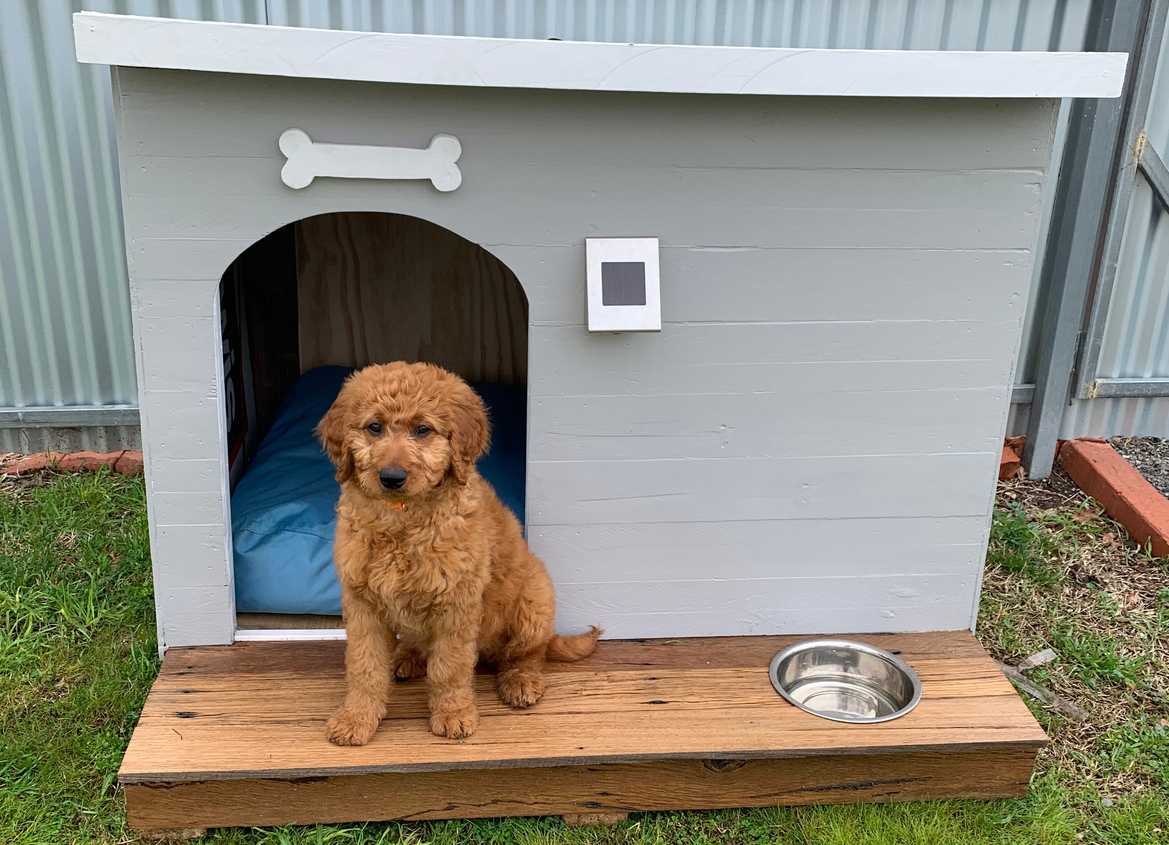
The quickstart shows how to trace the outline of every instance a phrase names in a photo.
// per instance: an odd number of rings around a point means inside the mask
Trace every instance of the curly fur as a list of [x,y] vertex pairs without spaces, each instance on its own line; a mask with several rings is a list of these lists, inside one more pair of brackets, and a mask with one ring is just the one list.
[[[559,637],[553,632],[554,589],[542,562],[528,549],[517,520],[476,471],[476,461],[488,448],[489,428],[483,401],[462,379],[433,365],[397,363],[370,366],[350,376],[316,432],[337,469],[341,489],[334,552],[347,634],[345,698],[326,726],[329,740],[341,745],[365,745],[376,732],[395,678],[427,677],[431,732],[454,739],[471,735],[479,723],[472,692],[472,677],[478,659],[497,665],[499,698],[511,707],[524,708],[538,702],[544,691],[542,671],[545,660],[576,660],[592,654],[600,629],[572,637]],[[378,473],[390,467],[406,471],[406,482],[397,490],[383,490]]]

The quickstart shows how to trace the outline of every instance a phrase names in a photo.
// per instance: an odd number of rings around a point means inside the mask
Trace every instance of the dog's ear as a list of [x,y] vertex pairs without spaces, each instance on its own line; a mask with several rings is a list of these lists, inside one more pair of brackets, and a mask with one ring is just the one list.
[[449,407],[450,441],[452,451],[450,471],[457,483],[466,484],[471,475],[477,460],[486,452],[489,444],[489,427],[485,405],[477,393],[464,383],[455,391]]
[[337,469],[336,480],[341,483],[349,479],[355,470],[352,456],[345,442],[345,436],[348,428],[347,419],[349,412],[349,405],[343,388],[340,394],[315,429],[315,433]]

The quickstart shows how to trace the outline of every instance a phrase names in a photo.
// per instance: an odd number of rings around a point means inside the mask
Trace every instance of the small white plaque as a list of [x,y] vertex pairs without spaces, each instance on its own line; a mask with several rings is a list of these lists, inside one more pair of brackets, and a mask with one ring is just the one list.
[[586,243],[586,267],[589,332],[661,331],[659,260],[658,238],[587,238]]

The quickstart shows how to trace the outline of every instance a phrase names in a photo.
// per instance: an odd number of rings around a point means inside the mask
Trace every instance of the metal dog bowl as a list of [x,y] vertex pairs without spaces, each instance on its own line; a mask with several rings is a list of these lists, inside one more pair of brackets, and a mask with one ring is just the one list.
[[834,639],[821,639],[802,642],[784,649],[772,659],[769,670],[771,681],[776,691],[792,704],[809,713],[835,721],[854,723],[876,723],[895,719],[906,714],[918,704],[921,696],[920,678],[907,663],[889,652],[863,643]]

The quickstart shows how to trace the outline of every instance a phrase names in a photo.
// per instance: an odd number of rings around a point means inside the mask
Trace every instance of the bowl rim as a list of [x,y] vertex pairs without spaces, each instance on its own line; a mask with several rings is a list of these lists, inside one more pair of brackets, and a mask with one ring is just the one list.
[[[812,715],[832,721],[853,724],[872,724],[890,721],[902,717],[914,709],[921,700],[922,686],[920,678],[914,669],[904,660],[888,651],[866,643],[840,638],[817,638],[802,641],[784,648],[773,657],[769,666],[769,676],[773,687],[785,700],[799,709]],[[911,682],[912,692],[908,703],[889,715],[865,718],[851,718],[844,716],[828,714],[811,708],[794,699],[779,681],[778,674],[779,666],[792,655],[819,648],[842,648],[860,651],[889,662],[906,675]]]

